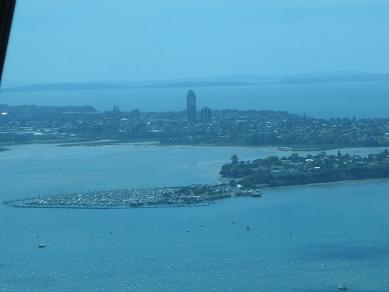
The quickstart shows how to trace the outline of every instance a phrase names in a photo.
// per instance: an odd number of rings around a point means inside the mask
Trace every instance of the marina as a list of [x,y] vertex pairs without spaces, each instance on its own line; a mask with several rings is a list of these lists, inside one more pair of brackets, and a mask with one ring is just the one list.
[[208,206],[215,200],[227,198],[234,196],[244,196],[261,197],[262,195],[252,190],[236,192],[237,187],[232,187],[227,184],[209,184],[205,185],[193,185],[185,187],[144,188],[121,189],[83,192],[71,192],[53,195],[43,195],[35,197],[10,200],[2,203],[10,207],[23,208],[53,208],[76,209],[116,209],[139,208],[178,207]]
[[[259,189],[265,193],[262,198],[240,197],[236,188],[231,188],[229,193],[221,194],[229,199],[216,200],[219,196],[213,195],[213,200],[204,202],[210,207],[202,207],[202,203],[180,207],[151,205],[140,208],[115,209],[112,205],[107,209],[65,209],[64,204],[53,209],[39,207],[14,208],[1,204],[1,249],[3,286],[5,291],[119,291],[125,291],[129,286],[138,291],[195,291],[200,282],[207,291],[227,291],[231,286],[235,292],[241,288],[245,291],[337,291],[339,280],[351,291],[387,291],[389,284],[387,273],[389,266],[387,247],[389,243],[388,235],[380,230],[388,228],[388,180],[367,180],[342,183]],[[42,145],[15,146],[1,155],[1,202],[52,197],[65,194],[113,192],[119,185],[122,190],[168,189],[172,186],[188,186],[215,185],[215,189],[220,188],[218,171],[221,164],[235,153],[245,161],[280,153],[269,149],[247,149],[232,147],[178,147],[115,145],[96,147],[61,147]],[[365,155],[383,150],[373,149],[354,149],[349,152]],[[200,272],[202,267],[213,269],[214,273]],[[185,281],[178,281],[171,274],[180,274]],[[289,280],[285,285],[278,280],[285,277]],[[114,271],[115,279],[104,277]],[[25,202],[18,201],[14,205],[22,206]],[[58,257],[65,259],[58,265]],[[43,273],[36,273],[37,268]]]

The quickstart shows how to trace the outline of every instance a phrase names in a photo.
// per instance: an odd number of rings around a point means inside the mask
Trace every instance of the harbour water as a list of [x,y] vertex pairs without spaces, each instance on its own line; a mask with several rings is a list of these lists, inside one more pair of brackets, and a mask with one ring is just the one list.
[[[389,180],[375,180],[371,181],[309,186],[291,187],[267,190],[261,199],[242,198],[223,200],[208,207],[110,210],[20,209],[0,205],[0,291],[265,291],[336,291],[340,279],[353,291],[381,292],[389,290],[389,232],[388,194]],[[60,147],[53,145],[12,146],[12,150],[0,153],[0,201],[23,196],[80,189],[84,190],[125,186],[150,186],[181,185],[217,181],[219,167],[235,152],[244,160],[281,153],[276,149],[268,148],[156,146],[144,145],[114,145],[94,147]],[[347,151],[364,154],[382,149],[351,149]],[[37,248],[43,242],[46,248]]]

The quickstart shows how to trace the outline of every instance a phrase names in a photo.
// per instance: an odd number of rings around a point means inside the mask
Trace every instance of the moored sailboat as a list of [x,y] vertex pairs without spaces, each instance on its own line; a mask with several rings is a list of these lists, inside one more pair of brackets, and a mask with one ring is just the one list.
[[341,279],[338,285],[338,291],[348,291],[348,288],[347,287],[343,285],[342,281]]

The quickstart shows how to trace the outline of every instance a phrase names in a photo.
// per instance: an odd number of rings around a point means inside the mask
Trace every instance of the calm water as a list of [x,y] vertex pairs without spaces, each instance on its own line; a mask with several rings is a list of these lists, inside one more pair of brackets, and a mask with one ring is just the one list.
[[[335,291],[340,278],[354,291],[389,291],[389,232],[388,193],[389,181],[374,181],[274,189],[268,190],[262,199],[229,199],[205,208],[135,209],[123,210],[63,210],[17,209],[0,206],[0,291],[308,291]],[[167,147],[126,145],[95,147],[59,147],[52,145],[15,146],[11,151],[0,153],[0,200],[38,193],[75,189],[90,189],[117,186],[173,185],[215,181],[220,164],[236,152],[243,160],[279,153],[273,149],[251,149],[235,147]],[[380,149],[352,149],[358,153],[376,152]],[[46,249],[38,249],[37,245],[42,242],[47,244]],[[248,224],[252,231],[245,231]]]
[[[318,117],[388,117],[389,97],[389,82],[335,82],[329,83],[285,84],[264,84],[255,86],[207,87],[194,88],[197,94],[199,107],[206,105],[216,109],[232,108],[237,109],[255,109],[284,110],[298,114],[306,114]],[[185,96],[188,88],[151,89],[100,90],[68,91],[46,91],[24,92],[1,92],[0,103],[17,104],[66,105],[81,105],[90,104],[101,110],[111,109],[114,104],[119,105],[121,109],[128,110],[138,108],[142,111],[154,111],[185,110]]]

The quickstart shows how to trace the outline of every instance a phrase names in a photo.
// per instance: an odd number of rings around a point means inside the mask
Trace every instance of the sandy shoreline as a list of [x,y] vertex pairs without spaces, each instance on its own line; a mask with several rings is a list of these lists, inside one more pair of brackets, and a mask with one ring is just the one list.
[[304,187],[308,188],[313,187],[321,187],[336,186],[347,185],[358,184],[362,184],[374,182],[389,182],[389,178],[373,178],[369,179],[347,180],[322,183],[315,183],[305,184],[293,185],[277,186],[273,187],[271,186],[267,186],[260,189],[263,190],[288,190],[294,188],[300,188]]
[[[62,142],[57,140],[53,141],[47,141],[28,143],[21,143],[1,144],[0,149],[1,152],[2,146],[38,145],[43,144],[55,144],[61,147],[94,146],[117,145],[150,145],[162,147],[176,147],[180,146],[187,147],[231,147],[251,149],[257,149],[267,151],[294,152],[303,152],[334,151],[340,149],[363,149],[380,148],[384,149],[389,147],[383,146],[365,147],[347,146],[339,147],[331,146],[310,146],[308,147],[300,145],[288,146],[276,146],[278,145],[270,146],[253,145],[225,144],[175,144],[161,143],[155,140],[146,140],[138,139],[124,141],[113,139],[104,139],[100,140],[88,140],[71,142],[71,141],[65,142],[67,141]],[[5,150],[9,150],[6,147]]]

